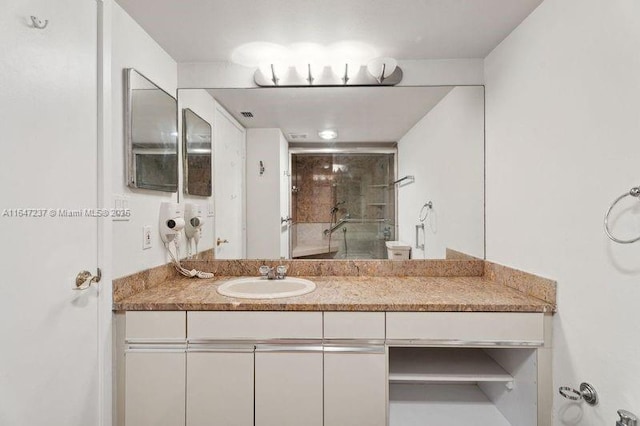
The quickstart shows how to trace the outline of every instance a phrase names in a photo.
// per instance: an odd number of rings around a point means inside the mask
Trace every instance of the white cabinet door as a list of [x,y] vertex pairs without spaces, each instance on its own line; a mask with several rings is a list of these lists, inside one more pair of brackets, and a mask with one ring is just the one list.
[[187,426],[211,426],[215,425],[234,426],[253,426],[254,416],[254,360],[253,347],[245,351],[227,352],[214,352],[218,349],[202,349],[202,352],[188,352],[187,357]]
[[387,419],[387,391],[386,356],[384,346],[366,348],[326,347],[324,357],[324,426],[385,426]]
[[323,426],[323,355],[321,346],[311,348],[278,346],[271,347],[257,347],[255,357],[255,426]]
[[126,378],[125,401],[125,426],[185,426],[185,366],[186,354],[182,352],[163,352],[141,351],[139,352],[126,352],[125,357]]

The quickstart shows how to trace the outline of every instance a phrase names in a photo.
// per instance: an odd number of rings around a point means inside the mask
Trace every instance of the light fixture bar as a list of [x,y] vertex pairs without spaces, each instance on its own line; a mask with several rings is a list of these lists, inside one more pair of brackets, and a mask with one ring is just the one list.
[[257,86],[264,87],[325,87],[348,86],[394,86],[401,82],[403,77],[403,72],[400,67],[396,67],[393,72],[385,77],[385,74],[389,68],[385,66],[381,67],[382,71],[380,74],[372,75],[365,66],[354,70],[350,69],[349,64],[345,62],[344,73],[333,73],[325,72],[314,76],[312,69],[311,64],[307,64],[306,69],[297,72],[294,67],[290,67],[290,72],[280,71],[281,76],[277,76],[273,64],[271,64],[269,71],[265,70],[269,75],[265,75],[259,68],[254,75],[254,81]]

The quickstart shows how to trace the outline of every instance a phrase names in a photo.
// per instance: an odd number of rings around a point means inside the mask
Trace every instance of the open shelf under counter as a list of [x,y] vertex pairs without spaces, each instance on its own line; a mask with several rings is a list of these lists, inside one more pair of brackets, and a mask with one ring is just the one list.
[[419,426],[428,425],[465,426],[512,426],[511,424],[481,390],[477,385],[469,384],[451,384],[443,385],[415,383],[411,384],[390,384],[389,426]]
[[513,376],[507,372],[482,349],[438,348],[398,348],[390,348],[389,359],[389,383],[462,383],[501,382],[510,383],[514,381]]

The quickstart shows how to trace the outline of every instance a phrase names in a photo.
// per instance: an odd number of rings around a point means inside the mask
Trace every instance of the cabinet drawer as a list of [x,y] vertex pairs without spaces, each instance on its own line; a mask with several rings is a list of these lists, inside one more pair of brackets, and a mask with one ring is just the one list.
[[126,316],[125,335],[127,340],[178,340],[186,338],[186,312],[182,311],[127,311]]
[[324,339],[385,339],[385,312],[324,312]]
[[544,339],[543,330],[543,314],[535,313],[487,313],[431,312],[427,313],[391,312],[386,314],[386,327],[387,339],[440,341],[453,344],[494,343],[533,345],[542,345]]
[[322,312],[217,312],[188,312],[187,335],[190,340],[219,339],[233,340],[252,339],[322,339]]

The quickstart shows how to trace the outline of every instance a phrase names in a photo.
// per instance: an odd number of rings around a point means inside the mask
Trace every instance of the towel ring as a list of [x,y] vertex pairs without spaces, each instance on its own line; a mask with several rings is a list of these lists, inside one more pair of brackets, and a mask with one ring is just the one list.
[[613,236],[609,228],[609,217],[613,208],[623,199],[629,196],[638,198],[640,201],[640,187],[633,187],[630,191],[622,195],[615,199],[607,211],[604,220],[604,228],[607,235],[612,241],[622,244],[628,244],[640,241],[640,235],[637,238],[626,240],[619,239]]
[[433,207],[433,202],[429,201],[423,205],[419,214],[419,220],[420,222],[424,222],[428,216],[429,212]]

